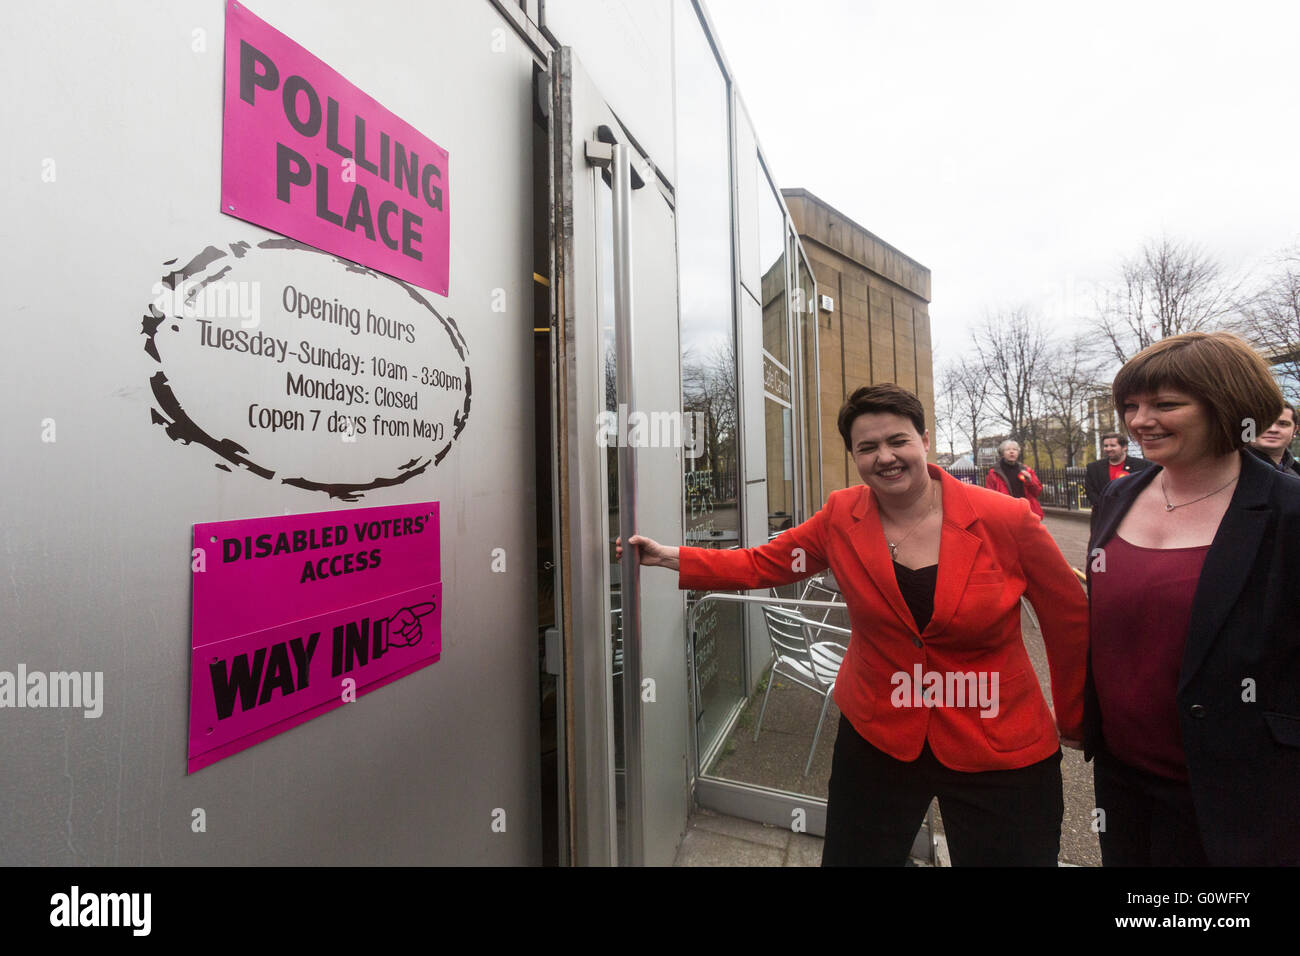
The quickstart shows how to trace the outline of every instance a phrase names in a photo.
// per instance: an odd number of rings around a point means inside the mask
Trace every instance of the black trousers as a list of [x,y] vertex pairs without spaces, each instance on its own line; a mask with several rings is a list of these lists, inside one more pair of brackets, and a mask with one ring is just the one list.
[[1097,808],[1104,812],[1099,837],[1103,866],[1208,866],[1209,862],[1202,844],[1190,789],[1187,784],[1154,775],[1124,763],[1109,753],[1103,745],[1094,756],[1094,785]]
[[903,866],[932,798],[938,797],[953,865],[1016,866],[1057,866],[1063,806],[1060,752],[1022,769],[973,772],[954,771],[940,764],[926,744],[917,760],[903,763],[882,752],[858,735],[846,718],[841,717],[832,763],[822,866]]

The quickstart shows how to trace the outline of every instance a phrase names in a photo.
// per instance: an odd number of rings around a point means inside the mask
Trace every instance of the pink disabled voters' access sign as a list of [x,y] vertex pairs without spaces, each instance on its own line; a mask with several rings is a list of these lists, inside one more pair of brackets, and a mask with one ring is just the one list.
[[224,117],[222,161],[222,211],[443,295],[448,295],[450,234],[448,152],[345,79],[340,73],[234,1],[226,4]]
[[188,762],[191,773],[352,700],[440,659],[442,599],[438,502],[419,504],[196,524],[193,545],[203,556],[193,564],[192,675]]

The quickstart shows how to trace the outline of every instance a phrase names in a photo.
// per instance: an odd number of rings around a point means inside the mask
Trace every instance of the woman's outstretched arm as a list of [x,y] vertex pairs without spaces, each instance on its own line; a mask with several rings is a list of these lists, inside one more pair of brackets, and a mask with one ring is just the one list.
[[[828,509],[833,505],[829,498],[827,504],[811,518],[761,546],[744,549],[717,549],[667,546],[641,535],[632,536],[630,541],[638,547],[640,564],[679,570],[679,587],[683,589],[706,590],[747,590],[781,585],[804,578],[827,568],[825,529]],[[622,556],[621,543],[616,552]]]

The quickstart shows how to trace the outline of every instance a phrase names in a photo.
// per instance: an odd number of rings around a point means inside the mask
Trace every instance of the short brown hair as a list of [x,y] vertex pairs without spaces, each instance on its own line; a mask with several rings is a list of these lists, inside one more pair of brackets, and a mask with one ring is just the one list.
[[1116,409],[1122,418],[1124,402],[1134,394],[1157,392],[1163,386],[1190,393],[1207,406],[1211,422],[1211,453],[1224,455],[1241,448],[1246,442],[1243,433],[1248,422],[1254,421],[1256,431],[1275,421],[1283,404],[1283,396],[1266,363],[1244,340],[1227,332],[1204,333],[1192,332],[1165,338],[1144,349],[1123,366],[1113,382],[1112,395]]
[[1108,439],[1115,439],[1119,444],[1124,445],[1126,444],[1126,440],[1122,434],[1118,432],[1111,431],[1104,433],[1100,436],[1100,440],[1103,444]]
[[851,427],[856,418],[863,414],[874,413],[895,414],[909,419],[919,434],[925,434],[925,419],[924,408],[916,395],[892,383],[859,387],[849,398],[838,414],[837,426],[847,449],[851,451]]

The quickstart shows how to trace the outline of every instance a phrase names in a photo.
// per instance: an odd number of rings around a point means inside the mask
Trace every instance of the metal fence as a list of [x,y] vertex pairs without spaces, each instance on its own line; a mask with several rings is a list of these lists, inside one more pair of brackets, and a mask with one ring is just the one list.
[[[1050,469],[1033,469],[1044,487],[1039,501],[1046,507],[1053,507],[1077,511],[1090,509],[1090,505],[1084,490],[1085,469],[1081,467]],[[989,469],[966,468],[946,468],[945,470],[961,481],[983,487]]]

